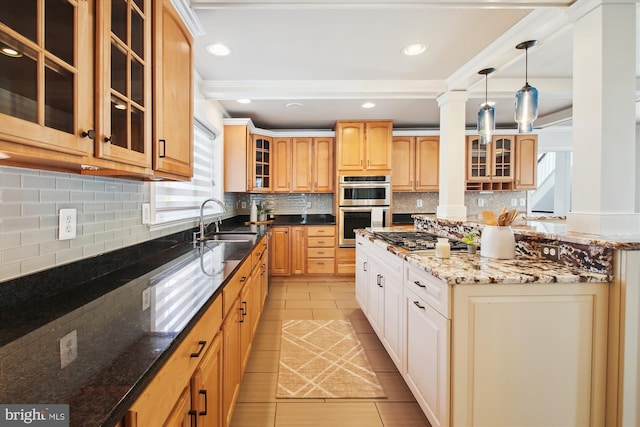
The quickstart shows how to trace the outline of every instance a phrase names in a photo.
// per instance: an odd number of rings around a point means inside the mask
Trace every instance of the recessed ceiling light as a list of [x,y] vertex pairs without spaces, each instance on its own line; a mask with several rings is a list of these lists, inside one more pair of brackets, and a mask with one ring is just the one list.
[[417,44],[411,44],[407,46],[402,49],[403,54],[407,55],[408,56],[413,56],[418,55],[422,53],[427,49],[428,45],[419,43],[415,43]]
[[250,99],[238,99],[237,102],[241,104],[248,104],[252,102]]
[[302,108],[304,104],[296,102],[286,103],[286,108]]
[[207,51],[211,54],[217,56],[226,56],[230,54],[231,53],[231,49],[224,45],[220,43],[214,43],[206,46]]
[[369,109],[375,107],[376,105],[375,103],[371,102],[366,102],[361,105],[362,109],[363,108]]
[[0,49],[0,52],[6,56],[18,58],[23,56],[21,53],[14,49],[9,47],[4,47]]

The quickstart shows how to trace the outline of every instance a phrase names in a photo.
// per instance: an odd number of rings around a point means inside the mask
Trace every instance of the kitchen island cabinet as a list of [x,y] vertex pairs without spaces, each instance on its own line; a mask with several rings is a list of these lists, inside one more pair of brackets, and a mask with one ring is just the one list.
[[[387,266],[401,259],[403,266],[403,302],[401,310],[401,336],[405,340],[400,349],[401,371],[410,389],[433,426],[539,425],[588,426],[605,426],[608,294],[607,275],[583,272],[544,260],[492,260],[464,253],[453,252],[450,259],[435,258],[433,251],[407,251],[384,243],[365,232],[358,232],[359,240],[368,242],[356,248],[358,261],[371,254],[384,255]],[[370,319],[386,319],[388,307],[380,314],[380,306],[370,291],[366,302],[362,305],[361,276],[356,277],[356,294],[363,310]],[[384,336],[372,320],[373,329],[384,343]]]

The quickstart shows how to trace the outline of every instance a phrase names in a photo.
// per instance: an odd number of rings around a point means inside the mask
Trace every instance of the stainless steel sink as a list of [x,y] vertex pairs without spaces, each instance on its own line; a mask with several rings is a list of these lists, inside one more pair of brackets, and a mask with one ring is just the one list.
[[247,243],[254,243],[257,238],[257,233],[245,232],[219,232],[206,236],[205,241],[217,241]]

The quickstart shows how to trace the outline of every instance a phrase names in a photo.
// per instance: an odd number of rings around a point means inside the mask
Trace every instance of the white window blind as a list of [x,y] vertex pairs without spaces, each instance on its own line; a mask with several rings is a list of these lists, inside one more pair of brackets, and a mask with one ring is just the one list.
[[199,208],[201,203],[208,198],[221,196],[216,194],[213,176],[215,166],[214,143],[216,136],[215,130],[196,118],[194,122],[194,173],[190,182],[155,182],[151,184],[151,203],[152,225],[180,222],[199,217]]

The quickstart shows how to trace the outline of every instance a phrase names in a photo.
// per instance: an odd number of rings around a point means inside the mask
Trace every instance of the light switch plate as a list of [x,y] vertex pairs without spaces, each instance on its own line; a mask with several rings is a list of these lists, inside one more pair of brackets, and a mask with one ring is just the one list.
[[63,240],[74,239],[76,236],[76,227],[77,213],[76,209],[59,209],[59,230],[58,236],[59,240]]
[[77,334],[77,330],[73,330],[66,335],[60,338],[60,350],[61,368],[64,368],[70,364],[76,359],[78,355]]
[[150,204],[148,203],[143,203],[142,206],[142,224],[150,224],[151,221],[150,216]]

